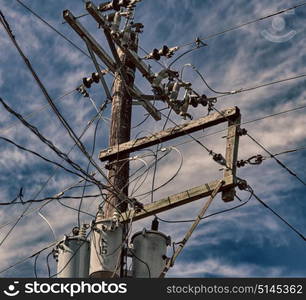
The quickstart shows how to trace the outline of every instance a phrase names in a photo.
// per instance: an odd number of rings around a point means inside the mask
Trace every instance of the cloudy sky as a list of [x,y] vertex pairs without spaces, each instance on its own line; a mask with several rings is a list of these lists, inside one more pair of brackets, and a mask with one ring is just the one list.
[[[203,220],[168,275],[176,277],[306,277],[305,241],[253,198],[247,204],[238,209]],[[305,28],[306,5],[286,13],[207,40],[208,46],[195,50],[179,59],[171,68],[180,71],[185,64],[191,63],[201,72],[211,87],[218,91],[230,91],[244,89],[306,73],[304,49],[306,45]],[[78,136],[96,113],[93,102],[74,91],[82,82],[82,78],[94,72],[92,61],[44,24],[16,1],[0,0],[0,8],[25,54],[31,62],[58,108]],[[301,3],[300,1],[270,0],[203,1],[199,0],[144,0],[137,6],[136,21],[144,24],[144,32],[140,37],[139,56],[145,56],[143,49],[150,51],[165,44],[172,47],[192,42],[198,37],[204,38],[234,26]],[[68,234],[77,223],[77,212],[53,200],[44,206],[40,203],[31,205],[12,231],[11,228],[27,206],[20,204],[0,207],[0,242],[10,233],[0,246],[0,272]],[[49,107],[43,95],[2,27],[0,31],[0,97],[64,152],[68,154],[74,143]],[[23,200],[52,196],[77,183],[80,178],[17,148],[1,139],[0,144],[0,202],[11,202],[23,190]],[[269,158],[259,166],[248,166],[238,170],[238,176],[246,180],[258,196],[303,234],[306,235],[306,206],[305,186],[273,160]],[[174,180],[154,193],[154,200],[220,178],[222,173],[203,148],[193,142],[188,136],[163,144],[176,147],[158,163],[155,183],[157,187],[168,181],[177,172],[183,156],[183,165]],[[218,110],[237,105],[240,109],[243,123],[305,105],[305,80],[301,78],[235,95],[220,98],[216,104]],[[306,146],[306,126],[305,109],[295,111],[244,125],[250,134],[273,154]],[[68,0],[24,0],[36,13],[86,52],[85,45],[67,24],[63,24],[62,11],[69,8],[75,16],[85,13],[82,0]],[[50,149],[1,106],[0,136],[11,140],[67,167]],[[99,150],[107,147],[110,115],[109,105],[98,124],[94,122],[82,139],[88,150],[92,151],[95,127],[98,126],[93,157],[96,161]],[[158,122],[151,118],[141,125],[136,127],[146,116],[146,110],[134,105],[132,137],[144,136],[163,128],[165,118]],[[225,154],[225,124],[195,134],[207,147],[215,152]],[[152,168],[146,173],[136,173],[129,193],[146,203],[151,200],[150,195],[142,195],[151,190]],[[203,204],[203,199],[159,215],[167,220],[186,220],[194,218]],[[277,157],[305,182],[305,152],[299,151]],[[173,241],[180,241],[191,223],[160,223],[160,230],[171,237]],[[185,67],[183,77],[198,93],[215,96],[191,68]],[[246,159],[256,154],[268,155],[246,136],[240,139],[239,159]],[[33,277],[33,258],[0,274],[4,277]],[[81,217],[82,222],[89,223],[102,199],[84,199]],[[92,18],[87,15],[79,20],[108,51],[103,35]],[[106,95],[99,85],[95,85],[88,91],[97,107],[105,101]],[[213,213],[236,206],[241,202],[224,203],[218,195],[208,213]],[[46,256],[51,252],[49,248],[39,256],[37,264],[38,276],[47,276]],[[68,155],[86,170],[89,161],[75,148]],[[195,119],[207,114],[207,108],[200,107],[189,110]],[[147,83],[138,73],[137,84],[146,93],[152,93]],[[133,232],[149,226],[152,219],[133,223]],[[80,201],[66,198],[61,202],[76,209]],[[142,166],[141,160],[130,163],[132,170],[137,171]],[[150,60],[153,72],[160,72],[162,66]],[[173,59],[194,46],[190,45],[179,49]],[[249,192],[237,192],[243,202],[249,198]],[[66,193],[75,196],[81,195],[82,189],[78,188]],[[98,193],[96,187],[88,187],[86,194]],[[106,80],[111,88],[113,76],[107,75]],[[171,118],[177,122],[184,122],[172,113]],[[172,61],[161,59],[161,64],[168,65]],[[55,273],[55,265],[51,257],[51,270]],[[159,108],[167,107],[162,103],[156,103]],[[146,157],[146,163],[152,162],[152,157]],[[55,234],[55,238],[48,224],[49,222]],[[138,182],[136,176],[143,174]]]

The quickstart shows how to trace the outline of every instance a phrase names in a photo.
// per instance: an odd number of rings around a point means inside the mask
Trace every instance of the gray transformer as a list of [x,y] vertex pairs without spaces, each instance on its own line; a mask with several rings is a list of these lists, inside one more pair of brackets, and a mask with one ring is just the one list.
[[115,227],[113,221],[103,221],[95,223],[95,228],[92,234],[91,241],[90,264],[90,277],[96,278],[112,278],[110,277],[118,278],[120,275],[121,250],[123,243],[123,228],[122,224],[118,224]]
[[57,263],[57,278],[88,278],[89,272],[89,249],[90,245],[88,240],[84,237],[78,236],[73,236],[71,237],[67,237],[57,245],[56,249]]
[[167,248],[171,243],[170,237],[160,232],[154,230],[148,231],[144,229],[143,231],[134,234],[131,240],[133,247],[130,252],[132,257],[132,268],[133,278],[155,278],[159,277],[165,266],[167,261]]

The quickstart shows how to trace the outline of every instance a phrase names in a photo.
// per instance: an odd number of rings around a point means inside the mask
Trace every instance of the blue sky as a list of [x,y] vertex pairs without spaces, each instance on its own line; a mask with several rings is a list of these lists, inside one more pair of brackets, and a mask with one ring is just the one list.
[[[306,277],[305,242],[253,198],[247,205],[234,211],[204,220],[192,237],[169,275],[176,277]],[[280,79],[306,73],[304,49],[306,45],[304,20],[306,13],[306,6],[289,13],[265,20],[208,40],[208,46],[197,50],[185,56],[174,65],[175,70],[180,70],[184,64],[192,63],[199,69],[212,87],[222,91],[230,91],[250,87]],[[144,32],[140,37],[140,46],[148,51],[167,45],[172,47],[194,41],[197,36],[204,37],[230,27],[300,3],[300,1],[266,0],[203,1],[197,0],[144,0],[137,6],[136,20],[144,24]],[[92,62],[22,7],[15,1],[0,0],[1,8],[19,43],[51,95],[55,99],[80,85],[83,77],[91,74],[94,70]],[[34,112],[28,121],[40,129],[43,134],[64,151],[68,152],[73,143],[50,109],[46,107],[46,101],[2,27],[0,33],[0,96],[18,112],[24,115]],[[39,197],[44,197],[58,193],[79,179],[0,140],[0,202],[7,202],[15,198],[22,186],[25,200],[33,198],[45,181],[56,172]],[[260,197],[306,236],[306,199],[304,186],[272,160],[267,160],[262,165],[239,169],[238,176],[246,179]],[[216,108],[223,109],[232,106],[239,106],[244,122],[306,104],[305,80],[301,79],[219,99]],[[306,145],[306,127],[305,109],[249,124],[243,126],[270,151],[276,153]],[[37,210],[24,217],[0,248],[0,271],[53,242],[54,238],[46,222],[38,215]],[[184,164],[175,180],[154,194],[154,200],[221,177],[219,168],[201,147],[191,142],[178,147],[184,158]],[[76,15],[84,13],[83,1],[52,1],[24,0],[26,4],[84,50],[86,46],[67,24],[62,24],[62,10],[69,9]],[[22,126],[0,106],[0,134],[59,162],[58,158],[27,129]],[[75,92],[56,102],[58,108],[79,135],[96,111],[89,100]],[[44,207],[41,211],[53,228],[58,240],[78,223],[76,211],[65,208],[55,201]],[[167,181],[177,169],[181,159],[173,150],[158,167],[156,186]],[[195,217],[204,200],[200,200],[160,215],[167,220],[183,220]],[[3,226],[17,218],[25,207],[21,205],[0,208],[0,239],[4,237],[12,225]],[[280,160],[305,180],[305,151],[280,156]],[[98,150],[107,147],[110,111],[108,107],[99,126],[94,157],[97,161]],[[176,224],[160,223],[160,231],[172,236],[173,241],[180,241],[190,224],[182,223]],[[242,137],[239,149],[239,159],[246,159],[255,154],[267,155],[247,137]],[[6,277],[33,277],[33,260],[29,260],[0,275]],[[160,130],[165,122],[149,119],[143,125],[132,130],[132,136],[149,134]],[[213,96],[193,70],[185,67],[184,80],[191,82],[198,92]],[[224,132],[200,140],[216,152],[224,153]],[[79,20],[106,47],[103,36],[92,19],[87,16]],[[106,97],[100,86],[96,85],[89,92],[97,105],[101,105]],[[224,203],[218,196],[209,211],[211,213],[234,206],[240,202]],[[86,199],[82,210],[94,214],[101,200]],[[133,125],[143,120],[145,112],[142,107],[134,106]],[[87,160],[75,149],[70,156],[86,170]],[[38,276],[46,276],[45,251],[38,260]],[[93,141],[94,125],[83,138],[84,143],[90,149]],[[148,192],[150,188],[152,171],[137,193]],[[151,219],[134,223],[133,232],[150,225]],[[137,85],[150,94],[149,86],[138,73]],[[207,109],[199,107],[190,111],[195,118],[207,114]],[[154,72],[158,72],[162,66],[150,61]],[[185,137],[166,144],[175,145],[189,139]],[[76,200],[63,200],[69,205],[77,208]],[[204,134],[224,129],[224,125],[208,130]],[[87,215],[82,214],[82,221],[90,222],[91,218]],[[239,192],[240,198],[247,199],[248,193]],[[42,204],[33,204],[31,209],[39,208]],[[132,168],[139,168],[139,162],[134,162]],[[108,75],[107,82],[111,85],[112,77]],[[181,122],[177,116],[171,115],[175,121]],[[151,201],[148,197],[141,200],[145,202]],[[187,48],[182,48],[174,58]],[[97,192],[92,187],[88,192]],[[140,56],[146,55],[139,49]],[[73,191],[76,196],[81,191]]]

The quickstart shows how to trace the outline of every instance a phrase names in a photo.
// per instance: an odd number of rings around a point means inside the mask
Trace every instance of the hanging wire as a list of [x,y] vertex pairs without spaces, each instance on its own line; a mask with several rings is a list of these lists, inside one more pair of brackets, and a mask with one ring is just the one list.
[[[27,120],[31,119],[34,116],[46,109],[49,108],[49,104],[46,104],[34,110],[29,113],[24,115],[24,118]],[[10,122],[10,125],[1,129],[0,128],[0,133],[3,133],[9,130],[10,129],[15,127],[21,124],[19,120]],[[53,100],[55,102],[57,102],[74,93],[76,93],[76,89],[74,89],[67,92]]]
[[1,270],[0,269],[0,274],[1,274],[17,266],[34,257],[40,253],[54,246],[57,242],[54,242],[39,250],[34,252],[35,253],[22,259],[18,261],[12,265],[9,266]]
[[[249,198],[238,205],[236,205],[228,209],[221,210],[211,214],[209,214],[201,218],[201,220],[202,220],[213,217],[214,216],[226,213],[235,210],[244,206],[249,203],[253,196],[253,194],[251,191],[250,194]],[[162,222],[169,223],[188,223],[196,221],[194,220],[196,219],[182,220],[168,220],[161,218],[157,216],[158,220]],[[236,199],[238,199],[241,203],[241,199],[236,195],[235,194]]]
[[[96,143],[97,130],[99,125],[99,123],[102,117],[101,113],[97,108],[95,104],[95,106],[97,110],[98,115],[99,113],[99,118],[96,124],[94,132],[94,136],[92,148],[91,155],[92,156],[94,155]],[[83,199],[87,185],[87,179],[84,183],[84,184],[82,192],[82,197],[79,203],[78,209],[78,213],[77,217],[78,227],[80,228],[81,225],[80,220],[80,216],[83,200]],[[87,168],[86,172],[88,173],[90,168],[91,163],[89,162],[87,166]],[[106,102],[107,104],[107,99]],[[106,108],[106,103],[105,106]]]
[[190,66],[198,75],[207,87],[208,89],[217,94],[228,95],[232,93],[233,92],[221,92],[214,89],[208,84],[204,77],[201,73],[193,64],[189,63],[189,64],[184,65],[186,66]]
[[253,189],[248,185],[248,187],[247,187],[253,194],[253,195],[260,204],[261,204],[271,212],[277,217],[287,226],[299,236],[302,240],[306,241],[306,237],[299,231],[287,221],[281,216],[273,209],[266,203],[257,195],[255,194]]
[[[232,125],[237,127],[238,126],[245,125],[253,123],[267,119],[276,117],[289,113],[304,109],[306,108],[306,105],[301,105],[303,106],[298,106],[291,109],[286,110],[271,114],[251,120]],[[212,132],[212,133],[199,136],[198,139],[202,139],[219,134],[220,133],[227,131],[229,129],[225,128],[227,129],[223,129]],[[195,140],[194,139],[190,139],[173,145],[174,147],[178,147],[189,143],[195,142]]]
[[[274,12],[274,13],[263,16],[247,22],[225,29],[223,31],[212,34],[205,36],[197,38],[203,41],[204,41],[223,35],[227,33],[241,28],[267,19],[278,15],[283,14],[291,10],[302,7],[306,5],[306,1],[301,3],[293,6],[279,11]],[[180,45],[181,48],[195,44],[195,40],[194,42],[190,42]]]
[[302,74],[298,75],[291,77],[284,78],[276,81],[268,82],[270,83],[265,83],[251,87],[247,88],[241,88],[237,90],[234,90],[223,95],[217,97],[218,99],[229,96],[247,92],[270,86],[277,84],[294,80],[304,78],[306,77],[306,74]]

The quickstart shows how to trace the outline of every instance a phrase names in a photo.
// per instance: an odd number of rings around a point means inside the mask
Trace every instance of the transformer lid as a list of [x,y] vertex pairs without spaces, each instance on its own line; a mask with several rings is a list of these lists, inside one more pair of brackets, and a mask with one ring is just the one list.
[[141,231],[137,232],[133,235],[131,239],[131,243],[133,243],[134,238],[135,238],[140,235],[143,235],[144,236],[148,234],[159,235],[163,237],[164,238],[165,238],[167,245],[170,245],[171,244],[171,240],[170,236],[168,236],[165,234],[161,232],[152,230],[146,230],[145,228]]
[[57,245],[58,245],[67,241],[71,241],[73,240],[87,242],[89,243],[89,241],[86,237],[76,236],[65,236],[65,238],[60,241],[59,241]]

